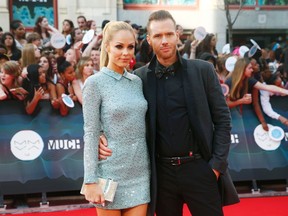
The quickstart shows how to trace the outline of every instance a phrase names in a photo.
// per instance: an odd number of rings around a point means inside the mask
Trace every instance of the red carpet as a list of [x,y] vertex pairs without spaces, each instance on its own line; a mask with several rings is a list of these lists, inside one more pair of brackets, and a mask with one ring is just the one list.
[[[240,203],[238,204],[224,207],[225,216],[288,216],[287,203],[288,205],[288,196],[282,196],[280,197],[244,198],[242,198]],[[90,209],[85,209],[69,211],[59,212],[40,213],[18,214],[13,214],[13,216],[19,215],[20,216],[37,216],[41,214],[41,216],[96,216],[96,212],[94,208],[88,208]],[[191,216],[186,206],[185,207],[183,216]]]

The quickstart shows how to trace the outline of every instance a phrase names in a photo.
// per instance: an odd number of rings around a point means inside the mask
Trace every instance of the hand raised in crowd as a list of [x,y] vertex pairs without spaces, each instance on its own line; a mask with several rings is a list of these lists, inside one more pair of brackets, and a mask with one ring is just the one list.
[[35,88],[34,89],[34,95],[35,99],[39,101],[42,97],[44,94],[44,89],[41,87],[37,88],[39,89]]

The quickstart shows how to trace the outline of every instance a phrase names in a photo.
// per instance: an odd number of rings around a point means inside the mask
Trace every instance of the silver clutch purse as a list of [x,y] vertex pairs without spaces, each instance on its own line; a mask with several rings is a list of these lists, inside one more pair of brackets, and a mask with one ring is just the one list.
[[[98,181],[99,186],[101,187],[104,195],[105,200],[111,202],[113,202],[115,195],[118,184],[118,183],[110,179],[99,178]],[[84,195],[85,193],[85,188],[83,183],[80,193],[80,194]]]

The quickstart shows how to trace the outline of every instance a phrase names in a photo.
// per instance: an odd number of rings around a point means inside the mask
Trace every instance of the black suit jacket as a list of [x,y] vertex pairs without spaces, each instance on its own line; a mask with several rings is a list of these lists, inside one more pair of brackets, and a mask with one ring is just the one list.
[[[222,197],[222,201],[223,205],[233,204],[239,202],[238,196],[227,169],[228,165],[227,160],[231,139],[230,135],[231,127],[231,121],[230,112],[222,92],[220,84],[213,67],[210,63],[200,60],[188,60],[178,57],[181,64],[181,71],[183,75],[183,85],[189,118],[195,139],[200,150],[202,156],[211,166],[211,168],[218,170],[221,174],[219,180],[219,187]],[[147,142],[151,159],[151,168],[152,172],[151,181],[151,196],[150,213],[152,216],[155,209],[155,205],[157,188],[155,152],[156,128],[156,78],[155,73],[156,59],[155,55],[150,64],[136,70],[135,73],[142,79],[144,96],[148,102],[148,111],[146,116],[147,134]]]

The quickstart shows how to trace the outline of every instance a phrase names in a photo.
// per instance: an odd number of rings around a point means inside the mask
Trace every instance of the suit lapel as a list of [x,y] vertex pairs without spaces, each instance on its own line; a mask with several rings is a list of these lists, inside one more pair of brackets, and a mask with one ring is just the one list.
[[150,118],[149,117],[150,123],[149,127],[150,126],[153,137],[155,138],[156,134],[156,114],[157,110],[156,103],[156,99],[157,95],[156,90],[156,77],[154,71],[150,70],[147,73],[147,89],[146,87],[147,92],[147,96],[148,106]]

